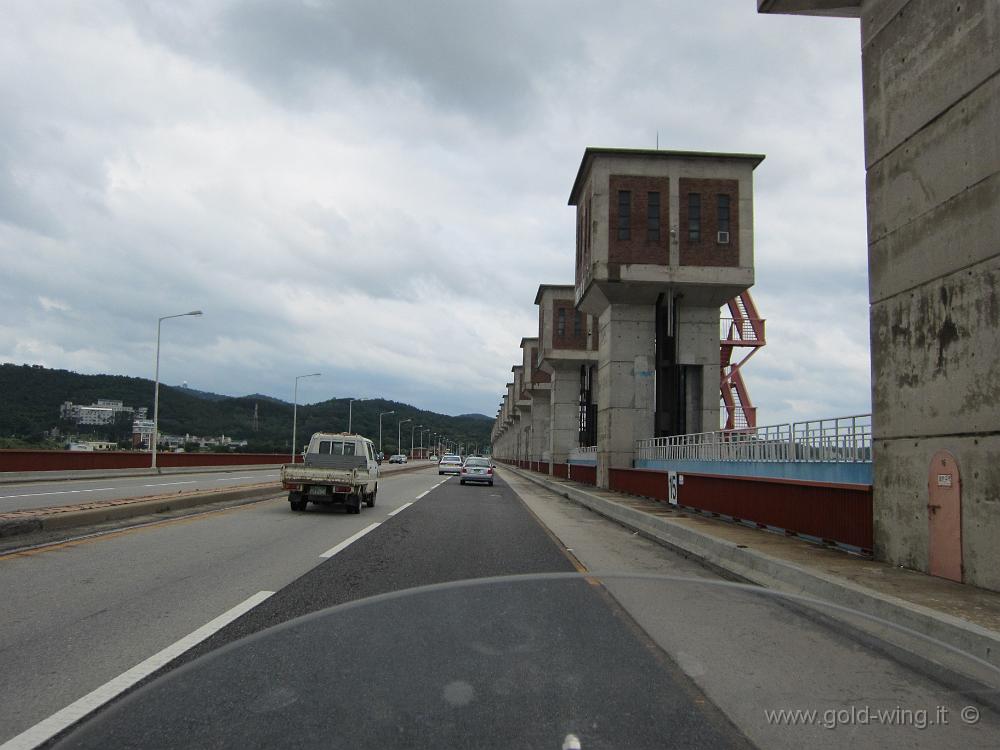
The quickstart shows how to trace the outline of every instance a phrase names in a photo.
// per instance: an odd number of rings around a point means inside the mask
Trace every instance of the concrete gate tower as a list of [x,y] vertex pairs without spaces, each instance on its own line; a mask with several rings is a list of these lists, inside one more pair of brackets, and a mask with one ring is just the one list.
[[645,150],[587,148],[584,153],[568,203],[577,208],[575,307],[597,319],[597,485],[608,488],[611,468],[631,468],[635,441],[659,436],[719,430],[720,307],[754,284],[752,177],[763,155]]

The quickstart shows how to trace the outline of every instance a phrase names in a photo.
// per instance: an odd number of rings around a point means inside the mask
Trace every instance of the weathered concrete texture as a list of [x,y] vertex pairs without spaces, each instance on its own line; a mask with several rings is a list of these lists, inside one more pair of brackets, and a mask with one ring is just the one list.
[[551,463],[567,463],[569,451],[578,446],[579,436],[579,367],[568,368],[554,368],[552,372],[550,411],[551,417],[549,450]]
[[959,456],[959,469],[962,480],[962,507],[963,565],[965,582],[1000,591],[1000,567],[996,561],[998,541],[1000,537],[1000,463],[996,460],[1000,453],[1000,436],[939,437],[922,440],[907,438],[878,440],[875,445],[874,478],[879,500],[875,504],[875,557],[927,573],[929,536],[927,475],[930,461],[937,450],[946,449]]
[[[938,0],[911,0],[904,5],[895,0],[863,2],[862,33],[869,40],[863,49],[862,65],[865,105],[865,138],[868,167],[872,166],[947,109],[979,87],[1000,68],[1000,47],[998,43],[997,0],[965,0],[953,2]],[[866,33],[867,29],[880,24],[880,30],[874,34]],[[898,11],[886,22],[886,10]],[[965,136],[956,131],[959,140]]]
[[548,461],[550,457],[550,432],[551,398],[550,388],[536,388],[532,392],[532,407],[531,412],[532,426],[530,454],[530,460],[539,461]]
[[602,487],[609,487],[609,469],[630,467],[636,440],[649,438],[654,432],[655,376],[655,308],[647,305],[611,305],[600,316],[597,418],[597,484]]
[[720,425],[719,380],[719,323],[720,315],[718,306],[692,306],[683,304],[678,304],[677,313],[678,319],[677,360],[680,364],[702,366],[702,375],[699,381],[688,381],[689,392],[686,396],[686,416],[687,432],[691,433],[718,430]]
[[[910,137],[903,144],[870,167],[867,173],[869,240],[873,242],[966,191],[971,187],[995,174],[1000,166],[1000,75],[989,80]],[[920,102],[923,97],[915,93],[912,99]]]
[[1000,437],[1000,302],[996,288],[1000,277],[1000,22],[1000,3],[990,0],[945,3],[932,0],[866,2],[862,22],[867,30],[863,56],[868,172],[869,246],[871,273],[871,312],[876,553],[887,562],[928,570],[928,464],[935,449],[946,449],[955,456],[962,475],[962,542],[965,582],[1000,590],[1000,503],[997,498],[1000,477],[995,466]]
[[[996,172],[989,177],[903,226],[872,244],[869,249],[870,295],[872,302],[878,302],[944,275],[956,268],[965,268],[995,256],[1000,250],[1000,175]],[[948,253],[939,252],[942,247],[948,247]],[[961,231],[954,230],[956,225],[962,227]]]
[[991,260],[953,273],[918,288],[872,305],[873,430],[877,438],[994,432],[1000,427],[1000,302],[997,291],[1000,280],[1000,255]]

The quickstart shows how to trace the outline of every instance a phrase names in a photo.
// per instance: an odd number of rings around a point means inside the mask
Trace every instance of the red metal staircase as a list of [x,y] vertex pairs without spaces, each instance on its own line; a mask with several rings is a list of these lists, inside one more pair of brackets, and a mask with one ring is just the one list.
[[[741,368],[765,343],[764,321],[760,317],[748,290],[727,302],[731,318],[721,318],[721,347],[720,351],[721,379],[721,397],[725,412],[725,430],[743,430],[756,428],[756,409],[753,405],[741,373]],[[735,348],[750,349],[738,362],[733,361]]]

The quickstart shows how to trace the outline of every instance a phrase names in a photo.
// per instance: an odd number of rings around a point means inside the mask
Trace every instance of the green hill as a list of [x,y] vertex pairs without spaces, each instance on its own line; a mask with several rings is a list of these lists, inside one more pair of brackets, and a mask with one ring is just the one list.
[[[60,423],[59,406],[66,401],[88,405],[100,398],[117,399],[132,407],[147,407],[152,417],[154,383],[148,379],[108,375],[88,375],[30,365],[0,364],[0,436],[40,444],[44,432],[54,427],[73,429]],[[265,452],[287,450],[291,441],[292,405],[271,397],[259,395],[239,397],[218,396],[160,384],[160,432],[168,434],[210,436],[227,435],[239,440],[248,439],[247,450]],[[450,416],[419,409],[410,405],[382,399],[355,400],[353,407],[353,431],[378,441],[378,416],[380,412],[395,411],[394,415],[383,417],[383,447],[386,453],[396,452],[397,420],[410,418],[412,422],[403,425],[402,448],[410,451],[410,425],[421,425],[463,443],[484,445],[488,442],[491,423],[480,415]],[[298,408],[298,435],[300,444],[313,432],[323,430],[346,430],[348,426],[348,398],[331,400]],[[252,430],[255,404],[258,412],[258,430]],[[420,445],[419,430],[414,436],[414,445]],[[97,434],[110,428],[94,428]]]

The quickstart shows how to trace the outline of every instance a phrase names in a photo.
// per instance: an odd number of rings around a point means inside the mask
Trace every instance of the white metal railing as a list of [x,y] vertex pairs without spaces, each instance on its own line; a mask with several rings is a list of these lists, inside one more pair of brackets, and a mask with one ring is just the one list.
[[871,415],[866,414],[759,427],[754,429],[698,433],[635,441],[636,459],[734,461],[830,462],[847,463],[872,462]]
[[579,461],[584,461],[588,462],[596,460],[597,446],[592,446],[578,447],[570,450],[568,456],[568,462],[572,463],[575,459]]

